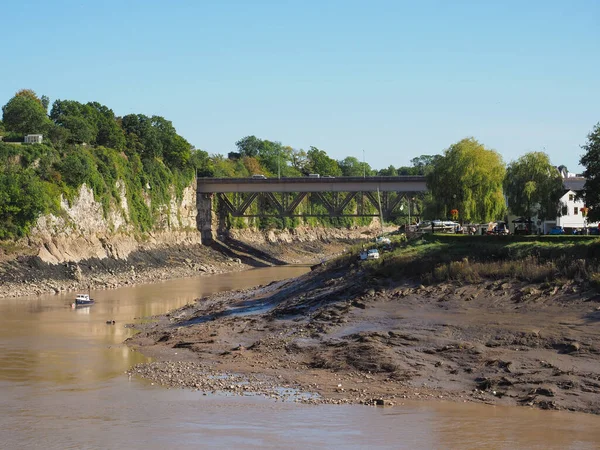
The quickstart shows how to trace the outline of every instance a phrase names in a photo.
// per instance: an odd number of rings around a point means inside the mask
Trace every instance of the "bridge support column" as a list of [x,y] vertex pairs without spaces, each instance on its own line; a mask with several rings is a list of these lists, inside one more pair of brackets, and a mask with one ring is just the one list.
[[212,201],[213,193],[199,193],[197,196],[197,227],[201,234],[201,240],[202,244],[209,244],[213,241],[214,237],[212,225]]

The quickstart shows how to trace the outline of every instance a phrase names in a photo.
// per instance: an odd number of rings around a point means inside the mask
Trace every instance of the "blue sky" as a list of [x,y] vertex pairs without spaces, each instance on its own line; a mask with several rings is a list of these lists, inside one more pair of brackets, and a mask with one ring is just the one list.
[[298,148],[319,147],[336,159],[364,154],[373,168],[406,165],[417,155],[439,153],[461,138],[471,136],[499,152],[507,163],[530,151],[546,151],[555,165],[564,164],[572,171],[579,170],[580,145],[600,118],[600,4],[597,0],[547,1],[349,1],[255,1],[229,0],[215,1],[35,1],[21,0],[2,5],[2,67],[0,71],[0,104],[5,104],[20,88],[29,88],[54,100],[99,101],[121,115],[137,113],[162,116],[172,121],[180,134],[198,148],[221,155],[235,149],[235,141],[251,134]]

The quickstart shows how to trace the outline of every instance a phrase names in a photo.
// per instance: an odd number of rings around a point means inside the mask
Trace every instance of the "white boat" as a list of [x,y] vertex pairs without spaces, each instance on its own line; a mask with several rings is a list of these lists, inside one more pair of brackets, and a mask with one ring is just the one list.
[[94,300],[90,298],[91,297],[87,294],[78,294],[76,297],[74,304],[75,306],[79,306],[90,305],[94,303]]

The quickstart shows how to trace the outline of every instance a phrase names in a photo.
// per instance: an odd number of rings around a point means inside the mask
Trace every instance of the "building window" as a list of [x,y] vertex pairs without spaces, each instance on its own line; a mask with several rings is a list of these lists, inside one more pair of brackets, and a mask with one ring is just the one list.
[[578,207],[574,207],[574,215],[578,215]]
[[573,194],[569,194],[569,201],[574,201],[575,195]]

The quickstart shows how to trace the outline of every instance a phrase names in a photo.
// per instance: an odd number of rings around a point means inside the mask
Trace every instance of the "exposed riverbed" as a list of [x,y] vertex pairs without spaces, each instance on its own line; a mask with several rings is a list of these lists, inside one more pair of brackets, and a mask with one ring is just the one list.
[[309,268],[284,266],[236,273],[175,280],[162,283],[91,292],[98,302],[90,308],[70,309],[72,294],[0,299],[0,434],[3,448],[49,449],[80,448],[212,448],[216,447],[281,448],[595,448],[600,440],[600,418],[591,415],[471,404],[403,402],[392,408],[378,408],[355,405],[306,405],[254,396],[203,395],[200,391],[163,388],[124,373],[136,364],[148,359],[121,343],[134,332],[124,326],[137,318],[163,314],[218,291],[245,288],[305,273]]

